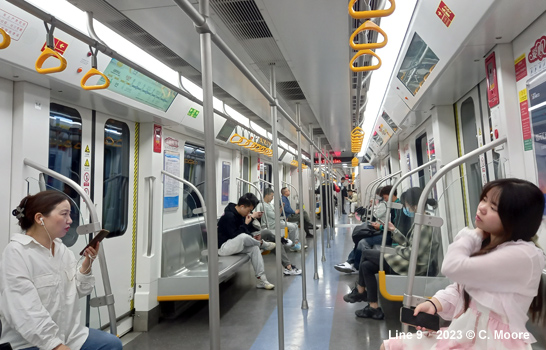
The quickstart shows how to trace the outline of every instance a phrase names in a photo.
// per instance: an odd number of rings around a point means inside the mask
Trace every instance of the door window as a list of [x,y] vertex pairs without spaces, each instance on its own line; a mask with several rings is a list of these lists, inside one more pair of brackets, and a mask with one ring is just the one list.
[[[204,198],[206,190],[205,181],[205,150],[203,147],[186,143],[184,147],[185,154],[184,155],[184,179],[189,181],[196,186]],[[202,207],[202,204],[194,190],[185,185],[184,186],[184,205],[183,218],[188,218],[200,216],[204,214],[194,214],[193,209]]]

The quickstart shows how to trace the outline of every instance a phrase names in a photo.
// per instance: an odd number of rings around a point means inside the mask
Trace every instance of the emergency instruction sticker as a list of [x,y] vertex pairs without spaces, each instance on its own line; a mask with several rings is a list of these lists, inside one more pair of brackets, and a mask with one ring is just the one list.
[[5,30],[7,34],[13,39],[11,40],[18,41],[24,32],[28,25],[28,22],[21,19],[1,9],[0,10],[0,27]]

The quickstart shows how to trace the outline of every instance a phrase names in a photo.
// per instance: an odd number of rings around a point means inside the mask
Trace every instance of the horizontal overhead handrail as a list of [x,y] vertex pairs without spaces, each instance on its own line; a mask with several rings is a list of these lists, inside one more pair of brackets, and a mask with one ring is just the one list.
[[483,146],[478,148],[471,152],[460,157],[449,163],[439,170],[428,182],[424,188],[419,200],[415,214],[412,246],[409,264],[407,286],[406,294],[409,298],[404,298],[404,305],[409,306],[412,301],[413,285],[416,269],[421,232],[426,218],[424,214],[426,202],[429,194],[437,182],[446,174],[454,168],[462,164],[469,159],[475,157],[503,144],[507,141],[507,137],[502,137]]

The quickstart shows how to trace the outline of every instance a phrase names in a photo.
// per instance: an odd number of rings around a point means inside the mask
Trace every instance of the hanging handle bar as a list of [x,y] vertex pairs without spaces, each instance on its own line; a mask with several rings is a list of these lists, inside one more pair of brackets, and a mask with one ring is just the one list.
[[[67,66],[67,62],[65,58],[59,53],[55,51],[54,38],[53,34],[55,27],[54,23],[51,24],[51,27],[48,27],[47,23],[44,23],[46,30],[46,46],[43,51],[38,58],[35,64],[35,68],[38,73],[43,74],[47,74],[60,72],[65,70]],[[50,68],[42,68],[45,61],[51,57],[53,57],[59,60],[59,66]]]
[[[97,57],[98,49],[93,50],[93,49],[90,45],[89,48],[92,54],[92,67],[82,78],[80,83],[81,87],[85,90],[94,90],[105,89],[109,87],[110,81],[108,77],[97,69]],[[87,86],[86,84],[87,80],[93,76],[97,76],[98,75],[105,79],[105,83],[101,85],[93,85]]]
[[0,49],[4,49],[8,47],[11,43],[11,38],[6,32],[4,29],[0,28],[0,35],[2,35],[3,39],[1,43],[0,41]]
[[359,19],[365,19],[370,18],[385,17],[391,15],[394,11],[396,7],[395,4],[395,0],[389,0],[391,5],[389,9],[383,10],[360,11],[355,11],[353,7],[358,0],[352,0],[349,2],[348,9],[349,14],[352,18]]
[[[388,37],[384,30],[381,29],[378,25],[373,22],[369,20],[360,25],[358,29],[354,31],[350,38],[350,46],[355,50],[360,51],[358,50],[375,49],[382,48],[386,46],[388,42]],[[354,42],[355,37],[360,33],[371,30],[382,34],[384,38],[382,42],[376,43],[364,43],[358,44]]]
[[[374,52],[370,50],[361,50],[354,55],[350,62],[350,69],[354,72],[364,72],[369,71],[376,70],[380,68],[382,64],[382,61],[380,57]],[[375,65],[356,67],[354,66],[354,62],[358,57],[363,55],[369,55],[373,56],[378,59],[378,63]]]

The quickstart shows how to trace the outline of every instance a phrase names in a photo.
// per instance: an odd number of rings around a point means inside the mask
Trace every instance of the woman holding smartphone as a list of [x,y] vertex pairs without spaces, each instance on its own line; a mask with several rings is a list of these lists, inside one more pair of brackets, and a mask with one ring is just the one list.
[[121,341],[114,335],[82,326],[78,299],[92,293],[95,281],[91,268],[99,250],[99,244],[85,248],[81,260],[76,260],[75,256],[62,242],[61,238],[65,236],[72,222],[70,215],[71,207],[66,195],[57,191],[45,191],[24,198],[12,213],[18,219],[18,223],[24,232],[13,236],[4,251],[0,268],[0,306],[3,331],[0,339],[0,343],[9,342],[14,349],[37,350],[37,349],[54,350],[115,350],[122,349]]
[[538,187],[528,181],[513,178],[491,181],[483,187],[475,219],[475,229],[466,228],[461,230],[449,247],[442,266],[442,273],[454,283],[436,293],[432,299],[418,305],[414,311],[415,316],[421,312],[438,315],[452,321],[449,327],[417,340],[390,338],[384,342],[382,349],[484,349],[529,350],[535,340],[525,327],[529,312],[534,320],[545,321],[543,302],[545,297],[541,281],[542,271],[546,264],[543,250],[536,245],[537,233],[542,221],[544,206],[544,195]]

